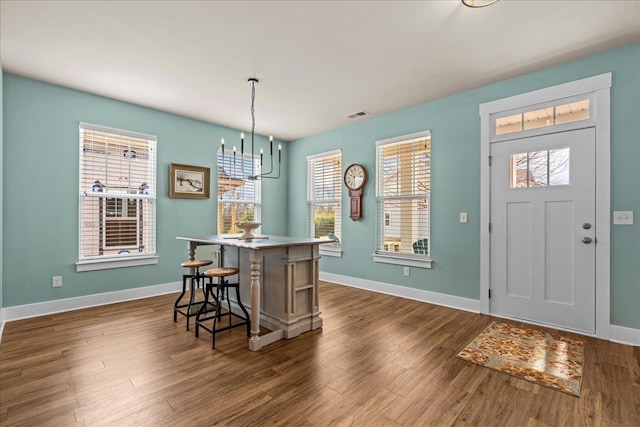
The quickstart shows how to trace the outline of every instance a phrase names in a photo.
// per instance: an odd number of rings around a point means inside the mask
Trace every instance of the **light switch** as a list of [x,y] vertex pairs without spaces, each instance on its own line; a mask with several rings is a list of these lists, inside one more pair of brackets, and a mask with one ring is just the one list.
[[616,225],[629,225],[633,224],[633,211],[614,211],[613,214],[613,224]]
[[467,223],[467,212],[460,212],[459,221],[461,223]]

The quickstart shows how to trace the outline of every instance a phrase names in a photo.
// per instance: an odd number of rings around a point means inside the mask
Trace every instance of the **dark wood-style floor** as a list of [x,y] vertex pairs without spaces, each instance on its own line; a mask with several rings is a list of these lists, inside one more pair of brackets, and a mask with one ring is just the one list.
[[199,339],[185,329],[184,316],[175,325],[172,320],[172,304],[176,294],[6,323],[0,351],[0,425],[53,426],[77,425],[100,426],[150,425],[159,426],[255,425],[322,426],[326,425],[483,426],[559,426],[582,425],[640,426],[640,349],[586,337],[586,367],[580,399],[456,359],[455,355],[495,318],[484,316],[322,282],[320,289],[324,327],[291,340],[280,341],[257,352],[249,352],[243,327],[217,335],[217,350],[211,350],[210,335],[203,333]]

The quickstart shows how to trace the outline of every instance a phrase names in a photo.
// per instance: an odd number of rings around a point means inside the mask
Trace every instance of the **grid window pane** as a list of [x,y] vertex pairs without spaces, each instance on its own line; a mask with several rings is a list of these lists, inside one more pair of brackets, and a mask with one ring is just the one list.
[[377,253],[383,252],[429,256],[430,219],[431,155],[431,143],[430,132],[426,136],[403,141],[377,145],[377,202],[378,206],[377,219]]
[[533,129],[543,127],[550,126],[554,124],[554,109],[555,108],[551,107],[541,109],[524,113],[524,130]]
[[342,181],[341,152],[331,152],[310,156],[307,161],[307,193],[309,236],[317,238],[336,238],[338,243],[341,238],[341,216]]
[[562,124],[590,119],[590,102],[588,98],[575,101],[558,104],[514,114],[504,117],[494,118],[495,136],[503,135]]
[[80,133],[80,175],[79,179],[80,199],[80,220],[79,259],[94,259],[115,257],[127,255],[155,255],[156,234],[155,225],[155,190],[156,172],[155,137],[145,138],[131,135],[126,131],[111,130],[97,126],[82,124],[79,129]]
[[218,171],[217,195],[218,199],[218,234],[233,234],[243,232],[235,224],[239,222],[261,222],[261,180],[249,180],[248,176],[260,173],[258,156],[252,159],[250,155],[230,155],[219,151],[217,159]]
[[541,151],[515,154],[510,156],[510,168],[511,172],[510,181],[510,188],[524,188],[569,185],[570,177],[570,148],[563,148],[561,149],[545,150]]

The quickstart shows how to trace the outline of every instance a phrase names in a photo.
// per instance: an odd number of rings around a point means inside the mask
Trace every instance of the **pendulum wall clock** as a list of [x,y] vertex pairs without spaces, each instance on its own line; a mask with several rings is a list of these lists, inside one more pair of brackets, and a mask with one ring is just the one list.
[[348,190],[350,198],[350,218],[354,221],[359,220],[362,216],[362,203],[363,189],[367,179],[367,173],[363,166],[359,164],[351,164],[346,169],[344,175],[344,182]]

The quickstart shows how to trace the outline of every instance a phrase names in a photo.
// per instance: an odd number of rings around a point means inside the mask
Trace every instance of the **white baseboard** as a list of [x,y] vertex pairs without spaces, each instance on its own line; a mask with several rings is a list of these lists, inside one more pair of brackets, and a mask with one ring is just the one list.
[[610,325],[610,341],[622,344],[636,346],[640,346],[640,329],[637,329],[614,325]]
[[165,284],[143,287],[111,292],[64,299],[22,305],[2,308],[2,315],[4,319],[2,323],[3,327],[5,322],[35,317],[68,311],[145,298],[176,292],[182,289],[182,282],[174,282]]
[[4,308],[3,310],[0,306],[0,344],[2,341],[2,336],[5,324],[4,317]]
[[476,313],[480,313],[480,301],[461,297],[444,294],[396,285],[347,276],[324,272],[320,271],[319,276],[320,280],[381,293],[433,304]]
[[[416,289],[374,281],[353,277],[324,272],[320,272],[318,277],[322,280],[338,284],[400,297],[471,312],[480,313],[480,301],[476,300]],[[637,329],[614,325],[610,325],[610,341],[633,346],[640,346],[640,329]],[[547,324],[542,326],[550,327]]]
[[[3,332],[6,322],[97,306],[151,297],[181,291],[181,282],[170,283],[105,293],[10,307],[0,308],[0,343],[2,340]],[[319,272],[320,279],[329,282],[433,304],[476,313],[480,313],[480,301],[466,298],[411,288],[358,278],[324,272]],[[610,340],[624,345],[640,346],[640,330],[616,325],[610,325]]]

